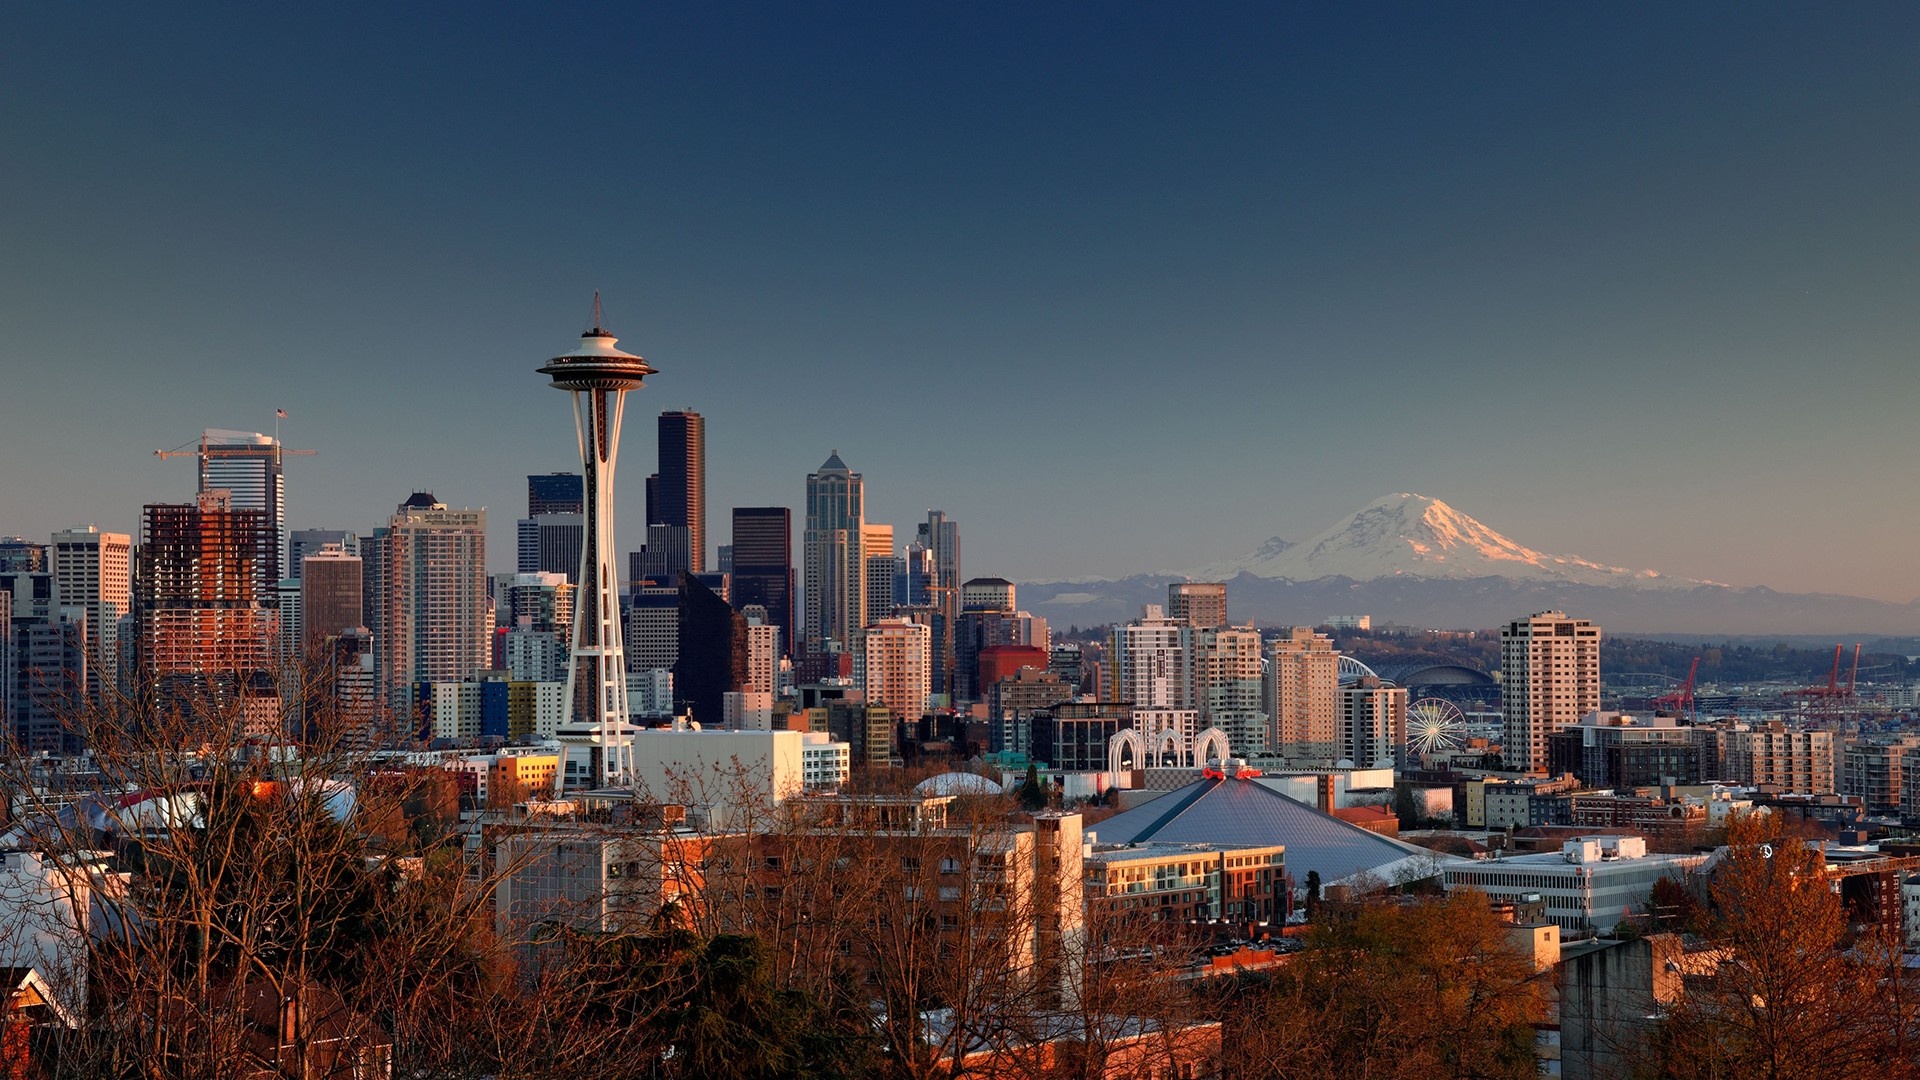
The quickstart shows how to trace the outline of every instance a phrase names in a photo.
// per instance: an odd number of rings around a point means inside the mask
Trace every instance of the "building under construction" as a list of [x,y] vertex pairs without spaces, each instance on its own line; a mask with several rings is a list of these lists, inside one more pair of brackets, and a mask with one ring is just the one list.
[[276,535],[266,511],[233,508],[227,490],[204,491],[191,504],[151,504],[143,507],[143,541],[138,557],[137,599],[140,670],[148,685],[165,693],[200,692],[234,694],[270,672],[275,629],[274,614],[264,603],[261,566]]

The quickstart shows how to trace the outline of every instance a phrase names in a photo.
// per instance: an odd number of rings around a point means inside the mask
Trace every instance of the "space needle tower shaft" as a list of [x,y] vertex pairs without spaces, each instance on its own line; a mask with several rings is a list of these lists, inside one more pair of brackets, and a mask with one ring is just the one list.
[[[606,787],[629,781],[624,733],[628,725],[627,689],[615,553],[615,477],[624,396],[656,371],[643,358],[616,349],[617,339],[605,329],[597,292],[593,323],[573,353],[555,357],[538,371],[551,378],[551,386],[571,393],[583,469],[583,535],[580,570],[577,578],[566,693],[576,721],[595,727],[600,750],[596,783]],[[556,772],[556,790],[565,776],[564,763]]]

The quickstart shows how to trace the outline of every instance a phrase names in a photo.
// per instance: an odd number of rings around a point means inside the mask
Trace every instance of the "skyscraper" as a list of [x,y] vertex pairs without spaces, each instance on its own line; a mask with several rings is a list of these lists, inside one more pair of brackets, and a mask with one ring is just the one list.
[[583,512],[583,482],[580,474],[565,472],[528,475],[528,517],[536,517],[547,514],[579,514]]
[[303,565],[305,557],[320,552],[326,545],[336,545],[345,555],[357,557],[361,556],[359,535],[350,530],[322,529],[293,530],[288,537],[288,577],[299,578],[303,575]]
[[1169,599],[1168,613],[1171,618],[1184,621],[1195,630],[1227,626],[1227,587],[1225,583],[1175,582],[1168,585]]
[[285,563],[287,540],[283,467],[284,448],[276,438],[261,433],[207,428],[202,435],[199,455],[199,493],[204,494],[218,490],[228,491],[231,510],[262,512],[268,532],[257,568],[263,596],[287,575]]
[[862,475],[849,470],[836,451],[807,480],[806,528],[804,536],[805,644],[808,654],[824,652],[831,640],[843,651],[850,651],[865,614],[865,572],[862,544],[864,517],[864,484]]
[[[931,620],[932,692],[952,699],[954,692],[958,620],[960,609],[961,566],[958,523],[949,521],[943,511],[929,509],[926,521],[917,526],[916,543],[927,552],[926,561],[931,571],[926,580],[924,598],[909,598],[909,604],[930,606],[935,614]],[[908,571],[911,578],[916,569],[910,564]]]
[[97,696],[110,691],[117,685],[119,648],[118,635],[120,620],[131,611],[131,538],[125,534],[103,532],[92,526],[53,533],[51,545],[54,601],[58,607],[84,609],[89,662],[89,690]]
[[516,571],[520,573],[560,573],[571,579],[579,572],[581,554],[584,543],[584,516],[577,512],[546,512],[516,521]]
[[926,521],[917,526],[916,541],[931,554],[935,575],[935,584],[956,587],[961,583],[960,541],[957,523],[947,520],[944,511],[929,510]]
[[1503,764],[1510,769],[1531,772],[1543,771],[1547,765],[1548,735],[1578,723],[1583,716],[1600,708],[1599,648],[1602,628],[1588,621],[1570,618],[1562,611],[1546,611],[1511,623],[1501,631],[1502,659]]
[[739,610],[756,604],[766,608],[768,624],[778,628],[781,654],[790,655],[793,648],[795,621],[795,576],[792,558],[791,511],[786,506],[771,507],[735,507],[732,512],[733,583],[732,600]]
[[485,586],[485,510],[450,509],[429,493],[418,492],[401,503],[385,528],[377,530],[370,544],[377,546],[374,624],[377,675],[383,696],[417,682],[458,682],[490,666],[493,617]]
[[863,524],[861,533],[865,599],[862,626],[870,625],[891,616],[893,609],[893,583],[896,567],[893,551],[893,530],[891,525]]
[[678,632],[678,653],[672,668],[675,702],[702,725],[719,727],[724,721],[725,694],[741,691],[749,678],[747,621],[728,602],[690,573],[681,577],[677,610]]
[[580,474],[557,472],[528,475],[528,515],[516,522],[516,570],[520,573],[561,573],[571,579],[578,573],[583,540],[583,483]]
[[699,413],[688,410],[662,412],[658,419],[658,478],[653,500],[652,515],[646,523],[679,527],[687,530],[686,544],[690,555],[688,569],[697,574],[706,570],[705,554],[707,550],[704,417]]
[[304,648],[310,651],[327,640],[366,625],[363,607],[363,563],[357,553],[350,553],[340,544],[324,544],[320,549],[305,556],[300,571]]
[[259,570],[275,535],[269,515],[262,510],[235,508],[224,490],[203,491],[192,504],[151,504],[143,508],[143,540],[139,555],[137,613],[140,630],[139,655],[143,675],[161,690],[236,692],[254,674],[269,671],[273,648],[273,617],[265,602],[265,586]]
[[620,784],[628,778],[620,763],[630,759],[613,744],[630,719],[618,587],[614,509],[614,479],[625,394],[642,386],[645,377],[655,371],[643,358],[617,349],[617,339],[603,328],[597,294],[592,328],[582,335],[576,351],[552,359],[538,371],[551,378],[551,386],[571,394],[583,464],[584,527],[581,566],[578,575],[568,691],[576,721],[594,726],[598,743],[599,785]]

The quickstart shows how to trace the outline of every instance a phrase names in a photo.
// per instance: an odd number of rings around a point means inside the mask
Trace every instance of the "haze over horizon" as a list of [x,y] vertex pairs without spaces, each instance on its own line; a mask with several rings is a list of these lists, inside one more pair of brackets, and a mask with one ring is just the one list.
[[137,533],[139,505],[191,496],[192,465],[150,456],[215,427],[271,431],[278,406],[287,444],[320,452],[287,462],[289,526],[373,529],[414,488],[489,511],[491,564],[509,569],[528,473],[578,468],[569,406],[533,370],[577,340],[597,288],[621,344],[662,369],[630,401],[620,475],[622,537],[636,548],[657,412],[686,406],[707,416],[709,533],[724,543],[732,505],[800,504],[805,476],[834,450],[866,477],[870,518],[907,537],[930,506],[960,522],[966,572],[1027,580],[1124,576],[1233,558],[1275,535],[1301,541],[1389,491],[1433,495],[1529,547],[1667,575],[1906,602],[1920,595],[1920,492],[1898,481],[1916,451],[1920,141],[1920,8],[1447,9],[1115,8],[509,10],[173,9],[107,5],[80,19],[62,8],[18,6],[0,15],[0,353],[7,394],[0,532],[37,537],[84,522]]

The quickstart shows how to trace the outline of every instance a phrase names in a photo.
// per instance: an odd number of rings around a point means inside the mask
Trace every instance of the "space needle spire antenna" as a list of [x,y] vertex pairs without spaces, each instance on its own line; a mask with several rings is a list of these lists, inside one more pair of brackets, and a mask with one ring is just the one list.
[[[599,757],[595,782],[601,786],[622,786],[631,780],[631,751],[625,735],[629,720],[626,676],[615,558],[615,473],[625,393],[641,387],[645,377],[656,372],[642,357],[616,349],[617,339],[605,329],[599,294],[595,292],[592,327],[583,334],[575,351],[555,357],[537,371],[550,378],[552,386],[571,394],[583,469],[583,538],[572,629],[566,692],[575,723],[591,725],[598,738]],[[556,792],[565,779],[564,760],[555,777]]]

